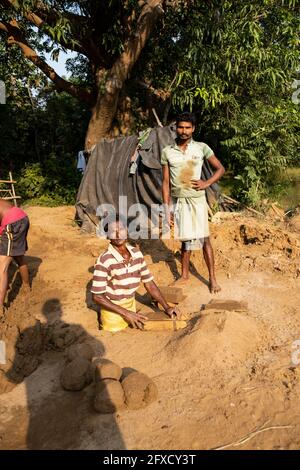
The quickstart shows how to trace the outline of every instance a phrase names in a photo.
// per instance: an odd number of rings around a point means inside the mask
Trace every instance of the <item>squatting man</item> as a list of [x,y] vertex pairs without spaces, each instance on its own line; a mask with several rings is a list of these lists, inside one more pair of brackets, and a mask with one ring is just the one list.
[[141,252],[138,248],[131,245],[127,242],[128,235],[126,221],[117,215],[116,220],[107,223],[104,228],[107,232],[110,243],[106,251],[100,255],[94,268],[94,272],[91,290],[94,302],[100,306],[100,322],[103,330],[114,332],[123,330],[130,325],[135,328],[142,329],[147,317],[136,312],[135,293],[142,281],[146,290],[151,296],[156,301],[161,305],[167,315],[171,317],[179,316],[179,310],[169,305],[166,301],[155,282],[153,277],[148,268]]

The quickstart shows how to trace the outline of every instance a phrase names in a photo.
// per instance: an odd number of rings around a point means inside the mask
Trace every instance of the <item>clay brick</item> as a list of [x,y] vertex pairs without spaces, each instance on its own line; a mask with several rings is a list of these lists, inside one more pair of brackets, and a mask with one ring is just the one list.
[[209,303],[205,305],[205,310],[217,310],[236,311],[243,311],[248,310],[248,306],[246,301],[226,300],[212,299]]
[[166,301],[172,303],[177,304],[183,301],[186,297],[183,293],[182,289],[177,287],[163,286],[159,286],[159,288]]

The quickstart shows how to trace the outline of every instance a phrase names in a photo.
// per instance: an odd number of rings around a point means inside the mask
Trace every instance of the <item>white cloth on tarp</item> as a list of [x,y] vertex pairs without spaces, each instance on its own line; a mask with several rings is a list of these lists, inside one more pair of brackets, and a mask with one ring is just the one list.
[[86,161],[84,156],[84,152],[83,151],[79,151],[77,159],[77,169],[83,172],[85,172],[86,168]]

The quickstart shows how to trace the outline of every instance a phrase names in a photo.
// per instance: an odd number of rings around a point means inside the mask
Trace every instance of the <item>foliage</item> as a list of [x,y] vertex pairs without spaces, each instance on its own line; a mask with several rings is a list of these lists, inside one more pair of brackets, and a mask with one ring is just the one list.
[[[199,138],[209,143],[226,166],[235,176],[234,195],[258,207],[259,201],[278,186],[281,171],[286,167],[299,164],[299,105],[292,103],[292,84],[300,67],[299,44],[300,17],[299,0],[179,0],[175,2],[164,2],[164,11],[122,90],[122,98],[128,98],[133,119],[132,129],[148,126],[151,107],[155,107],[163,121],[171,120],[178,111],[190,109],[196,112],[199,124]],[[57,169],[68,154],[73,165],[76,152],[83,147],[85,133],[89,119],[89,107],[64,93],[58,94],[38,70],[23,59],[20,51],[17,47],[8,48],[0,42],[0,75],[8,84],[8,104],[0,109],[0,130],[4,144],[1,150],[1,169],[12,167],[19,171],[27,163],[38,163],[42,177],[47,179],[46,171],[50,171],[47,162],[55,158]],[[72,74],[70,82],[93,91],[95,97],[98,91],[105,92],[105,77],[135,30],[143,2],[110,0],[103,5],[102,0],[88,0],[84,2],[44,0],[45,11],[37,11],[47,19],[39,33],[23,15],[33,8],[39,8],[40,3],[33,0],[19,0],[18,21],[35,49],[42,55],[51,51],[53,58],[58,58],[60,51],[69,49],[79,52],[76,58],[67,60],[67,69]],[[0,9],[3,20],[14,16],[11,11],[0,5]],[[34,100],[30,99],[28,88],[33,92]],[[48,194],[55,194],[48,188]]]
[[78,186],[80,183],[81,175],[74,164],[70,162],[70,156],[67,156],[66,160],[57,168],[57,160],[55,155],[51,155],[44,165],[37,163],[28,164],[22,169],[20,178],[18,180],[18,192],[24,200],[30,199],[34,203],[41,205],[51,206],[56,205],[74,204]]

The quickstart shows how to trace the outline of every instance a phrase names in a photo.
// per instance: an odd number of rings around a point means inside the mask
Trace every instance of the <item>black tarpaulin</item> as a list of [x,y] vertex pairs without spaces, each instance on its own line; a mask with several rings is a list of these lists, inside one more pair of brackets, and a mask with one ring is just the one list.
[[[139,143],[138,136],[120,137],[113,139],[102,139],[93,150],[90,156],[89,161],[78,191],[76,203],[77,217],[86,225],[90,225],[96,214],[97,208],[102,204],[112,204],[118,213],[120,196],[126,196],[128,207],[135,203],[142,203],[149,209],[152,204],[162,204],[162,173],[160,161],[162,148],[175,142],[176,133],[172,126],[152,128],[147,138],[138,150],[137,167],[135,174],[130,174],[130,166],[132,157],[135,153]],[[206,193],[209,204],[219,199],[219,192],[218,185],[214,184]],[[204,161],[202,173],[202,179],[208,179],[212,173],[208,163]]]

